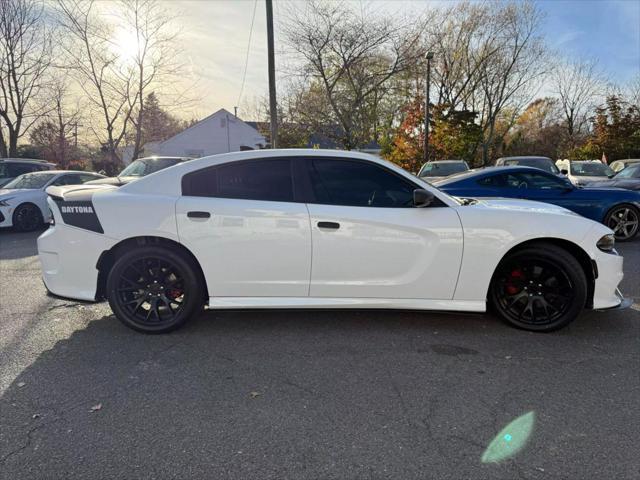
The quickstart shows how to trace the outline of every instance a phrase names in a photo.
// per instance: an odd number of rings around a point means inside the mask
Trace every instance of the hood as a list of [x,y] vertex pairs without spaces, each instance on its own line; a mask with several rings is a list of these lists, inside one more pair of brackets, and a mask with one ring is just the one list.
[[580,184],[585,184],[593,182],[597,182],[604,183],[611,180],[607,177],[599,176],[572,176],[571,179],[573,183]]
[[85,185],[108,185],[121,186],[143,177],[133,176],[116,176],[114,177],[108,177],[96,180],[93,180],[85,183]]
[[38,189],[0,189],[0,198],[4,198],[12,196],[26,192],[37,190]]
[[477,198],[475,203],[468,206],[497,210],[515,212],[547,213],[552,214],[574,216],[580,216],[577,214],[564,208],[551,204],[541,202],[526,200],[502,198]]
[[621,179],[615,180],[594,182],[590,183],[586,186],[590,188],[606,188],[608,189],[612,187],[619,188],[635,190],[640,190],[640,179]]

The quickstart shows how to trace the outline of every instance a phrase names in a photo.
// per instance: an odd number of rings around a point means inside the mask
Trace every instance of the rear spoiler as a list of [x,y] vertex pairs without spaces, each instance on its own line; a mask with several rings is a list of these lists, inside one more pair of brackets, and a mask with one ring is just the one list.
[[93,195],[98,192],[109,190],[117,189],[117,187],[109,185],[70,185],[68,186],[51,186],[46,189],[46,193],[50,196],[50,205],[54,208],[52,204],[55,203],[63,223],[69,225],[91,231],[103,235],[104,231],[94,208],[93,201]]
[[53,199],[59,201],[86,201],[91,199],[92,195],[98,191],[112,190],[117,187],[110,185],[70,185],[66,186],[50,186],[44,191]]

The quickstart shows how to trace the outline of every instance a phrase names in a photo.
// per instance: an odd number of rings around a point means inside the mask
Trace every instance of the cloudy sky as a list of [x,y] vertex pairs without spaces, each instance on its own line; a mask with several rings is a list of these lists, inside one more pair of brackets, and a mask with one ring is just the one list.
[[[240,105],[239,117],[251,116],[251,105],[267,92],[267,64],[265,7],[263,0],[207,0],[191,1],[183,0],[166,3],[182,33],[183,54],[199,101],[184,116],[196,115],[201,118],[222,107],[232,111],[235,105]],[[600,66],[612,80],[622,84],[640,72],[640,3],[636,0],[539,0],[538,4],[545,15],[542,31],[550,47],[572,57],[597,59]],[[394,13],[400,11],[421,11],[427,6],[435,6],[446,2],[398,0],[376,1],[354,1],[354,6],[382,13]],[[290,2],[274,0],[274,13],[276,32],[276,49],[278,49],[278,22],[287,8],[304,8],[304,1]],[[255,18],[249,52],[246,80],[241,99],[238,103],[254,6]],[[282,73],[282,56],[275,61]]]

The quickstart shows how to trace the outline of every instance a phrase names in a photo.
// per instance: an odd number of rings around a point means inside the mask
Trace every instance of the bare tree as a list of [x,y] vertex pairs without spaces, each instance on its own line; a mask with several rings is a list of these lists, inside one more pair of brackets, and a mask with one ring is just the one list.
[[144,119],[144,100],[148,91],[160,82],[167,82],[181,70],[177,60],[178,51],[176,47],[177,33],[170,28],[171,16],[154,0],[123,0],[121,4],[122,20],[122,26],[133,32],[136,44],[131,60],[134,73],[134,84],[135,94],[131,99],[130,107],[134,112],[130,119],[134,127],[134,145],[133,158],[137,158],[142,150],[142,135]]
[[421,55],[416,47],[419,43],[419,31],[415,25],[399,26],[387,18],[367,17],[358,14],[341,3],[321,3],[313,1],[307,4],[304,12],[297,10],[290,13],[283,28],[284,38],[291,51],[297,55],[303,67],[304,89],[300,94],[298,111],[303,115],[302,120],[336,141],[346,149],[356,148],[371,139],[374,125],[376,99],[381,98],[381,90],[391,78],[410,67]]
[[63,75],[53,80],[50,88],[52,105],[51,111],[47,115],[43,116],[40,122],[31,129],[30,134],[31,143],[42,150],[45,158],[56,163],[62,168],[68,168],[70,160],[77,156],[77,129],[81,116],[81,110],[79,101],[73,102],[69,100],[68,79]]
[[0,157],[16,156],[18,141],[48,109],[48,101],[43,93],[47,85],[47,71],[51,63],[51,32],[44,17],[43,5],[38,0],[2,0],[0,4],[0,95]]
[[567,139],[569,149],[576,146],[576,137],[583,133],[589,122],[589,114],[598,103],[598,95],[604,92],[604,78],[598,70],[596,61],[563,61],[555,69],[553,80],[554,92],[557,96],[563,113]]
[[[535,92],[536,82],[544,72],[544,61],[545,51],[543,43],[537,33],[541,17],[540,12],[535,5],[529,2],[505,4],[491,4],[486,7],[493,9],[490,16],[495,34],[492,47],[497,51],[481,67],[478,88],[472,94],[472,102],[475,110],[479,113],[480,123],[483,129],[482,164],[487,165],[489,158],[489,153],[494,146],[501,143],[504,135],[515,122],[520,111],[529,104]],[[495,129],[499,119],[503,124],[503,129]]]
[[134,85],[134,69],[119,62],[119,56],[113,45],[113,28],[98,17],[95,0],[58,0],[57,6],[59,23],[66,36],[66,41],[61,44],[67,57],[68,65],[78,74],[78,84],[84,92],[92,107],[97,111],[98,125],[90,127],[96,137],[104,147],[112,163],[116,164],[120,163],[118,148],[125,136],[133,105],[131,98],[135,96]]

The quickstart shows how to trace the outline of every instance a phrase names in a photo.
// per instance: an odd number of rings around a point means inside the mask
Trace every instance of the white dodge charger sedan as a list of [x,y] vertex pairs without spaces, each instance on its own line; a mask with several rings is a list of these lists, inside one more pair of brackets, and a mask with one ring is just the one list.
[[121,187],[50,187],[47,191],[55,223],[37,239],[45,286],[55,295],[84,300],[107,299],[116,316],[132,329],[152,333],[167,332],[180,326],[205,305],[212,309],[263,308],[378,308],[483,312],[490,306],[511,325],[535,331],[549,331],[567,325],[585,309],[606,309],[627,306],[617,287],[623,276],[622,259],[615,250],[611,229],[553,205],[512,199],[474,200],[451,197],[393,164],[368,155],[352,152],[313,150],[268,150],[231,153],[207,157],[170,167]]

